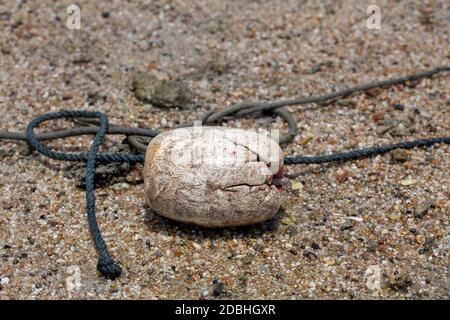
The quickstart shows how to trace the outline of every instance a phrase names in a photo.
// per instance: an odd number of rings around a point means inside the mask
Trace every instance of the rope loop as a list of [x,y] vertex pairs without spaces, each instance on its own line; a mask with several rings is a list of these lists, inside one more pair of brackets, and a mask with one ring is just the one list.
[[[108,252],[106,244],[99,229],[96,217],[95,210],[94,179],[95,167],[98,147],[102,144],[109,125],[108,119],[106,115],[100,112],[76,111],[61,111],[48,113],[33,119],[29,124],[26,132],[28,141],[33,148],[44,155],[57,160],[82,161],[86,161],[86,206],[88,222],[91,233],[94,243],[99,255],[99,260],[97,268],[106,279],[114,279],[121,275],[122,268],[112,260]],[[100,125],[95,135],[88,153],[70,154],[50,150],[40,143],[34,134],[34,129],[40,124],[46,121],[51,120],[59,119],[62,118],[96,118],[100,120]],[[105,155],[103,160],[112,161],[119,161],[122,159],[132,158],[132,156],[116,154]]]

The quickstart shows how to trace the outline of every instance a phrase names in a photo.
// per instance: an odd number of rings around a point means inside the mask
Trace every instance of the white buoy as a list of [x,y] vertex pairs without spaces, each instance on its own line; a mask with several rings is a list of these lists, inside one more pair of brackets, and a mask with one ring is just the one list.
[[207,227],[229,227],[257,223],[273,217],[277,212],[281,204],[281,184],[283,157],[281,149],[276,141],[268,137],[267,132],[261,133],[253,130],[235,129],[220,127],[187,127],[163,133],[154,138],[147,148],[144,171],[146,202],[158,214],[177,221],[196,224]]

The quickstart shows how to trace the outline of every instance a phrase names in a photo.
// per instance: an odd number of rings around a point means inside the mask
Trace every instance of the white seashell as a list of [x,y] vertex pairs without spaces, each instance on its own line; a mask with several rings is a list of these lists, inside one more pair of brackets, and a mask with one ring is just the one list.
[[280,179],[282,175],[283,156],[279,144],[265,134],[250,130],[216,127],[187,127],[163,133],[154,138],[147,148],[144,171],[146,201],[155,212],[168,218],[182,222],[196,224],[207,227],[226,227],[250,224],[266,220],[274,216],[281,206],[281,186],[275,184],[275,178]]

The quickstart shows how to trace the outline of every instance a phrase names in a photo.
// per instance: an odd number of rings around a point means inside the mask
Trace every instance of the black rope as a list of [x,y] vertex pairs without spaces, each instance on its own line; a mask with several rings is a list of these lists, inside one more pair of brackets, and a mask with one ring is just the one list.
[[302,156],[284,157],[284,164],[288,165],[303,164],[320,164],[330,162],[344,161],[355,160],[387,153],[396,149],[412,149],[412,148],[429,146],[440,143],[450,144],[450,137],[437,137],[439,138],[422,139],[386,145],[383,146],[366,148],[330,154],[331,155],[312,156],[308,157]]
[[326,103],[334,100],[338,98],[344,97],[354,93],[367,91],[376,88],[386,87],[396,85],[407,83],[409,81],[416,81],[423,78],[427,78],[439,73],[450,72],[450,66],[441,66],[425,71],[401,77],[378,81],[350,87],[336,92],[318,96],[305,97],[267,102],[249,102],[233,105],[214,114],[209,117],[209,121],[215,121],[229,115],[243,116],[258,111],[270,111],[282,107],[315,103]]
[[[129,142],[139,150],[144,152],[148,143],[143,143],[140,138],[153,138],[161,132],[147,128],[130,128],[113,125],[109,125],[106,115],[100,112],[76,111],[60,111],[45,114],[37,117],[29,123],[25,134],[14,132],[0,132],[0,139],[25,140],[38,152],[53,159],[69,161],[81,161],[86,162],[86,207],[89,226],[99,257],[97,268],[106,279],[115,279],[121,275],[122,269],[111,257],[97,223],[95,211],[94,176],[96,161],[103,162],[144,162],[145,158],[144,154],[134,155],[115,153],[98,153],[98,148],[102,143],[106,134],[123,134],[128,136]],[[281,136],[280,143],[289,143],[297,133],[297,125],[293,116],[281,107],[297,104],[322,102],[352,93],[377,87],[402,83],[433,75],[438,72],[449,71],[449,67],[440,67],[418,74],[354,87],[335,93],[323,96],[289,100],[263,104],[250,103],[233,106],[228,109],[205,113],[201,120],[203,124],[216,122],[230,116],[239,117],[257,112],[267,112],[281,117],[288,123],[289,129],[287,134]],[[429,138],[349,151],[317,156],[293,156],[284,158],[284,164],[288,165],[303,164],[318,164],[330,162],[355,160],[386,153],[396,149],[408,149],[429,146],[440,143],[450,144],[450,137]],[[87,153],[69,153],[53,151],[44,146],[40,141],[83,135],[95,134],[90,148]],[[43,122],[62,118],[69,119],[83,118],[92,119],[99,119],[91,126],[73,128],[34,135],[34,129]],[[185,124],[178,127],[190,126]]]
[[[98,128],[94,126],[90,126],[88,127],[77,127],[61,130],[41,133],[36,135],[37,140],[50,140],[70,137],[91,134],[97,134]],[[152,129],[142,128],[132,128],[110,125],[106,133],[109,134],[120,134],[129,136],[133,135],[137,136],[141,136],[154,137],[161,132]],[[11,140],[17,140],[28,141],[26,133],[16,132],[0,132],[0,139]]]
[[[30,145],[36,150],[46,156],[57,160],[78,161],[86,161],[86,206],[88,221],[93,240],[99,255],[97,268],[106,279],[114,279],[121,275],[122,271],[121,267],[113,261],[107,249],[107,246],[102,236],[96,219],[95,208],[94,181],[95,164],[97,160],[104,162],[125,162],[144,162],[144,155],[106,154],[97,154],[98,147],[102,144],[103,140],[108,129],[108,120],[105,114],[98,112],[74,111],[63,111],[57,112],[47,113],[32,120],[27,127],[26,136]],[[40,124],[46,121],[63,118],[80,118],[78,117],[91,118],[96,118],[100,120],[100,126],[95,135],[88,153],[69,154],[61,152],[52,151],[41,144],[34,134],[34,129]]]

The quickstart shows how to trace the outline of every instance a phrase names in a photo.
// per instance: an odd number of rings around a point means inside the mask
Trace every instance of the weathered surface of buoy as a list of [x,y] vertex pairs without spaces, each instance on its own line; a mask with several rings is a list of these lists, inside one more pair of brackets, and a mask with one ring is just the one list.
[[196,224],[207,227],[229,227],[256,223],[273,217],[277,212],[281,204],[281,186],[283,155],[278,143],[273,139],[269,138],[267,133],[260,133],[252,130],[236,129],[220,127],[187,127],[163,133],[154,138],[147,148],[144,171],[146,201],[155,212],[168,218],[182,222]]

